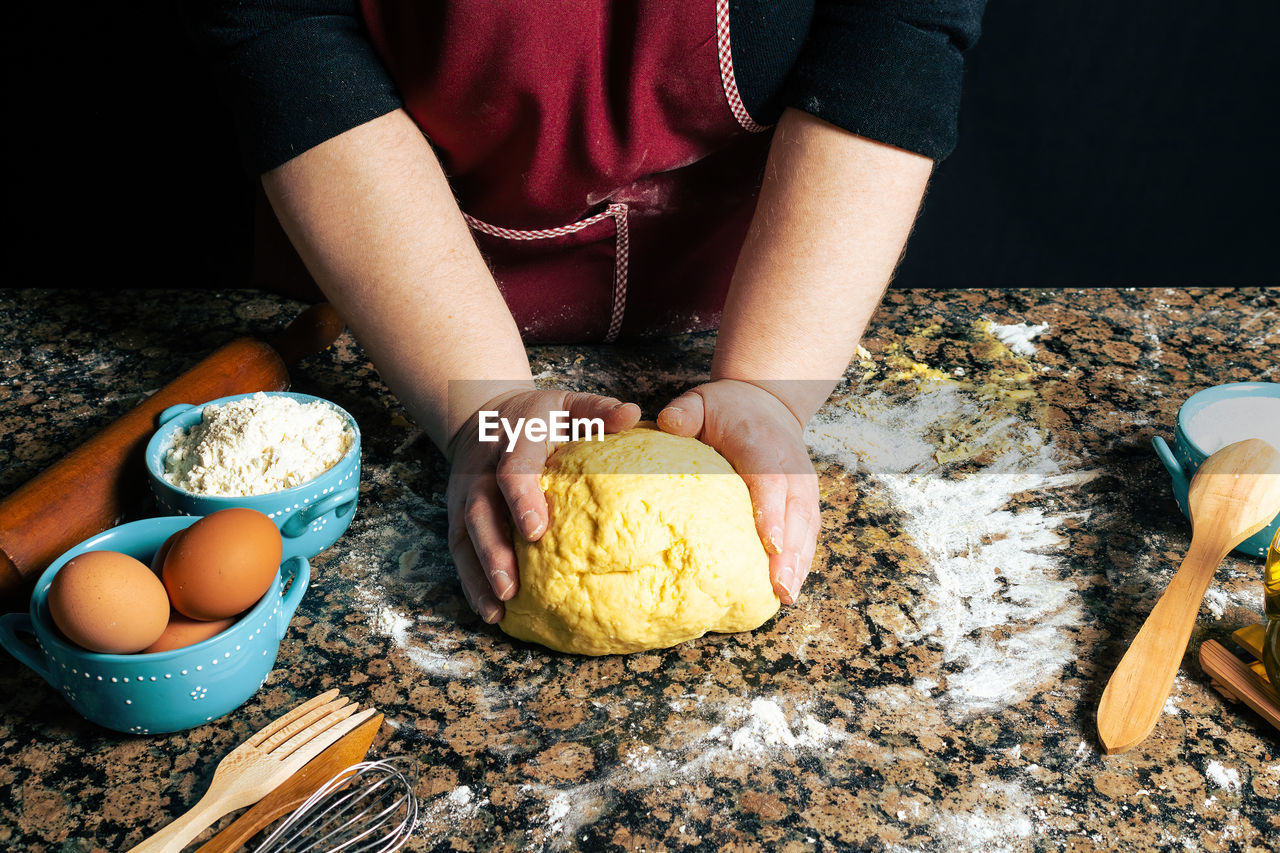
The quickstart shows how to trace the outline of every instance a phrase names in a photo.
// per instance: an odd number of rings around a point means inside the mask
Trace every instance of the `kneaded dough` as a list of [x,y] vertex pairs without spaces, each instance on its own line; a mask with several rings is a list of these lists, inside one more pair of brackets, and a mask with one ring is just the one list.
[[768,559],[754,526],[751,502],[745,483],[719,453],[696,439],[673,436],[646,425],[600,439],[564,444],[550,457],[540,482],[548,499],[550,522],[545,534],[534,544],[515,536],[520,576],[519,594],[506,603],[506,614],[500,625],[509,635],[565,652],[592,655],[616,654],[669,647],[711,632],[735,632],[758,628],[780,608],[769,579]]

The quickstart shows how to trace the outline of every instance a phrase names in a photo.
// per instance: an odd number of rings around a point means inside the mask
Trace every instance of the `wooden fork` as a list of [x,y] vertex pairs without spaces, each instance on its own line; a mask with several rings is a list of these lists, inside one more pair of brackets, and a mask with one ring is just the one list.
[[224,815],[257,802],[299,770],[310,760],[374,713],[373,707],[356,713],[357,708],[334,689],[308,700],[266,726],[226,756],[218,765],[208,791],[189,811],[132,849],[129,853],[178,853],[198,834]]

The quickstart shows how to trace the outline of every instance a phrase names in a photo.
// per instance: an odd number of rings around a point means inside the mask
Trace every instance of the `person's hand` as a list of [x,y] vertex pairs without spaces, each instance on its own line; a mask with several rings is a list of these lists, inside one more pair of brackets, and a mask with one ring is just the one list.
[[722,454],[746,482],[753,502],[756,527],[769,558],[771,579],[776,593],[784,604],[794,604],[813,561],[820,523],[817,476],[803,441],[803,426],[789,408],[769,391],[744,381],[717,380],[691,389],[670,402],[657,417],[659,429],[677,435],[696,437]]
[[502,603],[517,594],[519,580],[512,536],[513,525],[527,541],[536,541],[545,532],[549,520],[547,503],[539,482],[549,450],[548,441],[532,441],[522,433],[508,452],[509,437],[498,427],[498,442],[479,441],[480,411],[494,411],[514,429],[520,418],[540,418],[547,422],[552,411],[567,411],[570,418],[601,418],[606,434],[634,427],[641,413],[637,405],[593,394],[555,390],[516,390],[495,397],[470,418],[451,440],[447,452],[451,467],[446,496],[448,519],[448,542],[468,605],[488,624],[499,622],[505,613]]

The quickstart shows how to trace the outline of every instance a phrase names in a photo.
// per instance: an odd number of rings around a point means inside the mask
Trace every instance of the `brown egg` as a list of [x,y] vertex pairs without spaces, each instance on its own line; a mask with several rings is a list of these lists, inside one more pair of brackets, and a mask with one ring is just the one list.
[[255,604],[270,587],[279,567],[282,554],[282,538],[274,523],[265,515],[255,510],[243,508],[232,508],[213,513],[192,524],[171,547],[163,566],[163,583],[175,608],[189,618],[206,621],[222,619],[238,614]]
[[153,557],[150,566],[153,572],[159,577],[163,568],[164,561],[170,549],[175,541],[185,532],[185,528],[174,533],[164,541]]
[[175,609],[171,611],[169,621],[163,632],[157,640],[142,650],[143,654],[170,650],[196,644],[212,637],[232,626],[237,621],[233,618],[229,618],[212,621],[203,621],[190,619]]
[[48,606],[53,621],[68,639],[90,651],[118,654],[133,653],[147,647],[161,635],[168,621],[169,603],[164,586],[147,565],[127,555],[110,551],[91,551],[80,555],[67,562],[55,575],[48,593]]

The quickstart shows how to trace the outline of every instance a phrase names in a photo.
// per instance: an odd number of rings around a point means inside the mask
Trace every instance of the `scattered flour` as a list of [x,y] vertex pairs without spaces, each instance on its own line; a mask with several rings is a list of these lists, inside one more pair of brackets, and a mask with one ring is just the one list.
[[373,621],[374,632],[391,638],[395,643],[418,668],[426,674],[449,678],[471,678],[479,669],[479,664],[473,658],[449,655],[428,646],[416,638],[414,630],[419,622],[391,605],[377,605]]
[[[1014,704],[1054,677],[1076,654],[1069,630],[1083,619],[1075,584],[1063,578],[1062,539],[1056,530],[1070,517],[1040,507],[1008,509],[1015,494],[1083,484],[1096,473],[1067,471],[1064,455],[1040,430],[953,381],[925,384],[909,399],[876,391],[846,403],[829,403],[812,423],[806,437],[814,453],[849,470],[866,472],[901,512],[903,528],[929,564],[935,579],[927,597],[914,603],[916,629],[903,627],[898,638],[904,642],[932,641],[941,644],[947,671],[945,693],[954,714],[962,718]],[[969,473],[951,476],[935,457],[937,436],[965,433],[974,452],[988,450],[989,463]]]
[[1011,782],[993,788],[990,792],[1001,804],[988,807],[979,807],[969,811],[939,812],[935,832],[939,838],[946,840],[946,849],[954,851],[1012,851],[1025,849],[1033,831],[1032,819],[1028,812],[1032,802],[1026,791]]
[[849,739],[845,732],[826,724],[797,706],[789,717],[783,706],[793,704],[781,697],[758,696],[740,704],[698,703],[692,708],[698,715],[719,721],[704,732],[683,741],[674,735],[675,743],[666,749],[644,744],[621,756],[619,763],[588,783],[561,788],[532,785],[522,786],[522,791],[545,798],[543,821],[548,836],[543,845],[549,849],[560,849],[571,844],[576,831],[602,812],[616,793],[662,785],[685,784],[717,769],[746,762],[750,765],[764,764],[784,752],[819,754],[831,751],[834,744]]
[[1222,618],[1228,603],[1228,595],[1223,589],[1212,587],[1206,591],[1204,599],[1204,604],[1209,610],[1215,618]]
[[[548,828],[553,833],[559,834],[563,832],[565,827],[565,819],[569,816],[571,809],[571,801],[569,795],[565,792],[560,792],[553,797],[547,807],[546,815]],[[575,826],[571,831],[577,830]]]
[[842,737],[842,733],[836,731],[809,715],[805,715],[796,724],[789,721],[782,709],[775,700],[758,697],[753,699],[747,711],[736,716],[745,717],[746,722],[729,737],[731,751],[759,754],[782,747],[793,749],[815,748]]
[[463,785],[453,790],[446,796],[446,800],[456,809],[463,812],[469,812],[474,813],[475,809],[484,801],[478,803],[469,786]]
[[455,584],[455,570],[442,537],[420,519],[444,515],[444,508],[407,493],[395,503],[383,503],[384,517],[375,524],[357,518],[343,540],[346,551],[342,564],[356,576],[353,594],[368,615],[372,633],[390,638],[423,673],[447,679],[470,679],[477,676],[483,664],[473,653],[459,653],[454,618],[412,605],[428,590],[443,584]]
[[643,784],[646,779],[698,774],[719,762],[731,761],[761,763],[785,751],[820,751],[848,738],[843,730],[831,726],[799,708],[789,717],[784,709],[785,699],[757,696],[742,704],[698,705],[698,716],[708,716],[719,722],[703,734],[673,748],[663,749],[645,745],[622,757],[622,767],[629,771],[633,781]]
[[165,480],[196,495],[243,496],[269,494],[306,483],[323,473],[343,458],[356,439],[348,419],[330,404],[318,401],[302,402],[290,397],[258,395],[204,408],[201,422],[178,432],[163,458]]
[[[913,617],[901,630],[903,642],[936,642],[943,652],[941,665],[902,687],[904,701],[922,702],[962,720],[1021,700],[1052,679],[1076,653],[1071,631],[1083,618],[1075,585],[1065,580],[1058,529],[1071,516],[1042,507],[1010,508],[1018,493],[1076,486],[1094,475],[1077,470],[1044,433],[1008,408],[952,380],[923,384],[915,395],[870,390],[853,404],[830,402],[805,436],[818,458],[861,473],[901,512],[904,530],[923,554],[932,575],[932,588],[912,603]],[[537,849],[562,849],[579,843],[578,834],[623,794],[657,786],[688,784],[728,766],[763,766],[801,756],[807,767],[821,775],[828,753],[854,751],[875,766],[922,759],[907,749],[848,734],[843,719],[820,719],[809,696],[757,695],[713,702],[694,692],[669,703],[693,725],[654,730],[639,713],[628,726],[635,746],[582,784],[565,786],[525,785],[520,790],[537,804],[530,844]],[[423,516],[444,510],[438,503],[408,498],[412,502],[351,542],[354,560],[367,560],[367,585],[362,591],[374,631],[388,637],[430,676],[467,678],[466,657],[450,653],[448,630],[412,609],[415,585],[453,573],[443,541],[423,527]],[[932,836],[947,850],[1025,850],[1043,819],[1030,792],[1014,781],[1000,780],[974,805],[930,804]],[[452,816],[488,804],[464,785],[436,800],[442,833]],[[953,454],[940,458],[939,449],[949,435],[959,435],[983,457],[977,469],[956,473]],[[519,706],[518,695],[505,685],[495,707]],[[1026,342],[1048,328],[1021,324]],[[671,382],[671,377],[648,377],[650,383]],[[1019,760],[1020,745],[1007,751]]]
[[1228,791],[1240,791],[1242,786],[1240,775],[1238,769],[1230,768],[1215,760],[1210,760],[1206,768],[1206,777],[1208,781],[1218,788]]
[[1033,325],[1021,322],[1016,324],[1003,325],[993,323],[989,326],[991,333],[1018,355],[1029,357],[1036,353],[1036,348],[1031,342],[1050,328],[1048,323]]
[[[1041,820],[1047,815],[1035,807],[1031,794],[1015,782],[1000,782],[984,786],[983,802],[968,809],[946,810],[940,807],[929,823],[929,834],[933,843],[928,849],[938,849],[956,853],[1009,853],[1033,848],[1032,838],[1036,828],[1033,820]],[[921,848],[889,843],[885,849],[891,853],[907,853]]]
[[428,826],[443,822],[452,823],[473,818],[479,814],[481,809],[490,804],[489,799],[480,797],[467,785],[460,785],[447,793],[436,798],[424,811],[421,823]]

